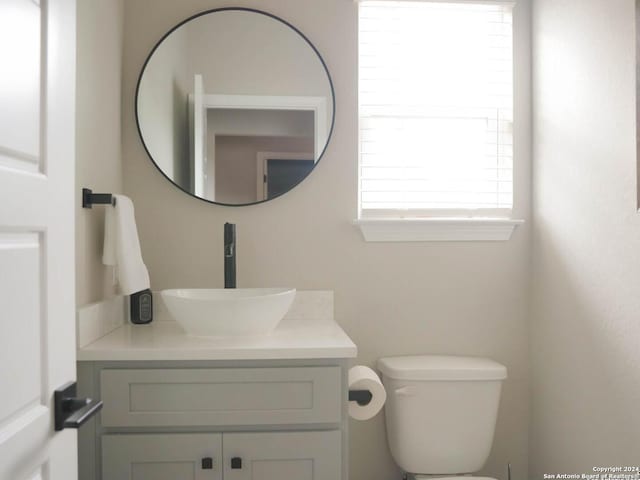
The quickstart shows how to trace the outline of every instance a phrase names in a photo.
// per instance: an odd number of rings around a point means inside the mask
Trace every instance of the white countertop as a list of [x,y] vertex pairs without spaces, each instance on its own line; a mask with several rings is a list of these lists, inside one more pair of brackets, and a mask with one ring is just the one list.
[[198,337],[188,336],[177,323],[170,321],[155,321],[148,325],[122,325],[104,336],[77,350],[77,361],[212,360],[264,360],[342,358],[354,358],[357,354],[357,347],[338,324],[332,320],[291,319],[286,317],[270,335],[251,337]]

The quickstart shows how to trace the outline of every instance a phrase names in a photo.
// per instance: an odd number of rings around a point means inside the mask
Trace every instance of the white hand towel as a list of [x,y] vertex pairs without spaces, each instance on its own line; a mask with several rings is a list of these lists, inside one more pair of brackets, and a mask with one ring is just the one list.
[[105,231],[103,257],[103,264],[115,267],[118,280],[122,293],[127,295],[150,288],[149,274],[142,258],[135,220],[133,203],[128,197],[121,195],[114,195],[117,205],[106,207],[105,222]]

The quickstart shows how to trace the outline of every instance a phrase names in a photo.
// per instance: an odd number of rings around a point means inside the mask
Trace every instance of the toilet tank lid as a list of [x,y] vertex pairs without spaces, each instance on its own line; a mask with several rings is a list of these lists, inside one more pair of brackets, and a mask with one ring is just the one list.
[[378,362],[378,368],[383,375],[393,379],[408,380],[474,381],[487,380],[503,380],[508,376],[506,367],[488,358],[456,356],[430,355],[421,355],[419,356],[405,356],[381,358]]

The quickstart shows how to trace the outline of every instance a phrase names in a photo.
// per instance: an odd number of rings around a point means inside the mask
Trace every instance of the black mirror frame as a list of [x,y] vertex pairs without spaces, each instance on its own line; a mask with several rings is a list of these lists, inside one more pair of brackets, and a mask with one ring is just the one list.
[[[323,58],[317,49],[309,39],[298,29],[290,23],[279,17],[270,13],[257,9],[241,7],[224,7],[222,8],[210,9],[191,16],[180,22],[164,34],[154,46],[147,57],[141,69],[136,86],[134,104],[135,102],[135,117],[138,134],[147,155],[158,171],[174,186],[190,196],[208,203],[216,205],[232,207],[252,206],[270,201],[280,197],[294,189],[304,181],[315,169],[322,158],[331,140],[335,122],[335,115],[336,105],[334,85],[328,68]],[[183,25],[192,20],[202,16],[222,11],[242,11],[260,14],[275,20],[285,25],[294,31],[308,44],[318,57],[327,76],[331,92],[332,102],[332,119],[326,142],[312,170],[298,182],[285,192],[270,198],[250,203],[238,204],[231,204],[210,200],[197,196],[176,183],[159,167],[150,152],[144,139],[141,128],[138,109],[138,98],[141,81],[147,66],[153,55],[166,38]]]

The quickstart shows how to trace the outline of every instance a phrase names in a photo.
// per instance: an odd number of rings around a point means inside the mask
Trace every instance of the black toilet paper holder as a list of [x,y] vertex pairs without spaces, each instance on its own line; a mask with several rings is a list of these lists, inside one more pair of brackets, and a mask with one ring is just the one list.
[[373,396],[370,390],[349,390],[348,399],[350,401],[355,401],[360,406],[364,406],[368,405],[371,401]]

